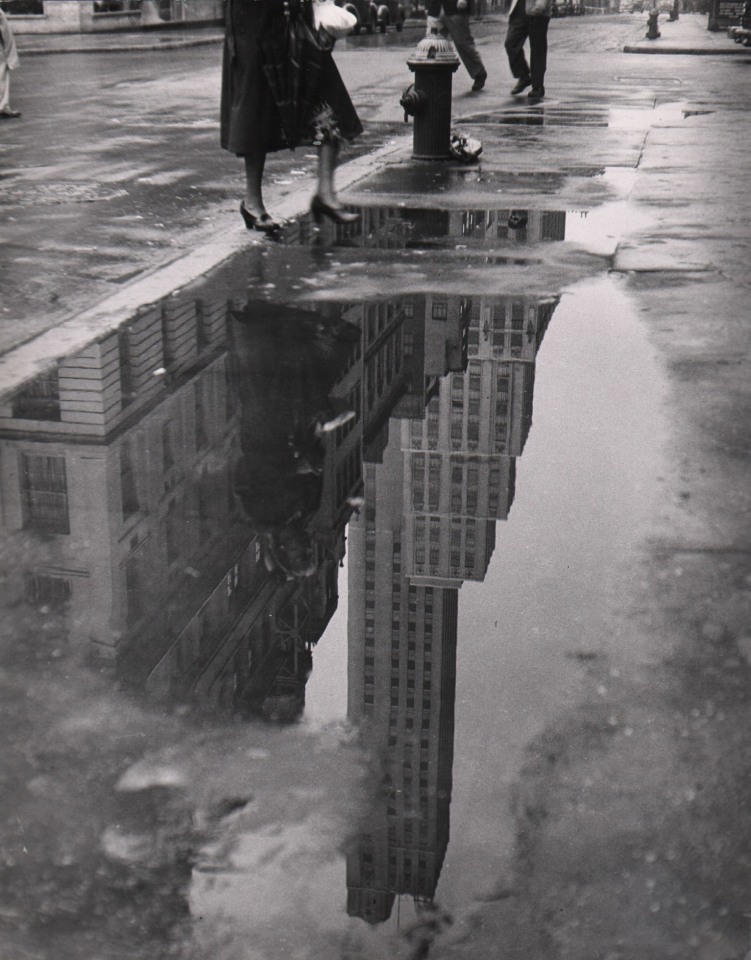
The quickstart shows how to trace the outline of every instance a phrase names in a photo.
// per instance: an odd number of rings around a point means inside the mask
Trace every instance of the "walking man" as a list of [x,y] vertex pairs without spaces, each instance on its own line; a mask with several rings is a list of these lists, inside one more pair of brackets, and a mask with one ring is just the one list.
[[450,35],[455,45],[459,56],[473,81],[472,90],[476,92],[482,90],[487,79],[487,73],[471,32],[470,25],[471,0],[429,0],[427,8],[428,28],[434,27],[442,32],[444,36]]
[[[509,16],[505,46],[512,75],[518,80],[510,93],[515,96],[521,94],[526,88],[531,87],[528,97],[531,101],[540,101],[545,95],[544,81],[547,53],[547,35],[553,0],[512,0]],[[528,64],[524,51],[524,44],[528,37],[530,45],[530,63]]]
[[9,73],[18,66],[18,56],[14,39],[10,26],[4,12],[0,8],[0,119],[17,118],[21,116],[20,111],[13,111],[10,106],[10,84]]

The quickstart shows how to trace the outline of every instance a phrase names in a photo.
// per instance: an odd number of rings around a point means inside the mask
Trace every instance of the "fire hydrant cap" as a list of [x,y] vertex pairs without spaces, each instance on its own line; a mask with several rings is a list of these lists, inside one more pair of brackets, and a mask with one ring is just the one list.
[[407,61],[408,66],[418,65],[429,63],[458,66],[460,62],[453,44],[450,40],[435,32],[431,32],[426,35],[417,45]]

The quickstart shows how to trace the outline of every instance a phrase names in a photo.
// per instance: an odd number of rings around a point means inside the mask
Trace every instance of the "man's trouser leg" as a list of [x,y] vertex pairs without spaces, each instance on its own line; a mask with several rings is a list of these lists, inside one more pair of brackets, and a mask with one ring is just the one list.
[[10,100],[10,71],[4,63],[0,67],[0,113],[8,112],[10,108],[9,104]]
[[549,18],[541,16],[528,17],[528,28],[530,44],[530,60],[531,68],[530,72],[533,88],[538,89],[543,88],[546,69],[547,51],[547,37]]
[[472,79],[485,72],[484,64],[476,47],[470,28],[470,19],[468,14],[460,14],[448,15],[443,13],[442,20],[454,43],[461,61]]
[[513,16],[509,18],[505,43],[505,47],[508,57],[511,73],[517,80],[530,75],[530,69],[524,53],[524,44],[528,35],[528,18],[523,15],[518,17]]

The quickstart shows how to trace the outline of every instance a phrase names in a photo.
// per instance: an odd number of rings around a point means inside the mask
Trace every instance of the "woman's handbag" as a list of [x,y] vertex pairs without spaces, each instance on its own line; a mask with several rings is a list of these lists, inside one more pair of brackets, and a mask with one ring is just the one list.
[[315,0],[312,4],[314,27],[318,30],[323,30],[333,38],[338,39],[346,36],[351,33],[357,24],[357,17],[349,11],[336,5],[333,0]]

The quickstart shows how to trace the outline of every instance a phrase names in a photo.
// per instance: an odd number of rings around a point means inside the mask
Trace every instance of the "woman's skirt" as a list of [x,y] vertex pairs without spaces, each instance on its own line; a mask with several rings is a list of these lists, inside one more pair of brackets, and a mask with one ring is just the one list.
[[305,107],[295,133],[291,136],[289,122],[284,122],[280,110],[288,109],[289,103],[282,103],[278,84],[272,85],[274,74],[284,66],[283,40],[287,27],[281,0],[228,0],[226,33],[224,49],[221,100],[221,147],[240,156],[260,151],[271,152],[293,147],[300,143],[333,142],[352,139],[362,132],[362,126],[330,51],[316,51],[316,68],[312,75],[313,89],[293,92],[299,99],[304,93]]

